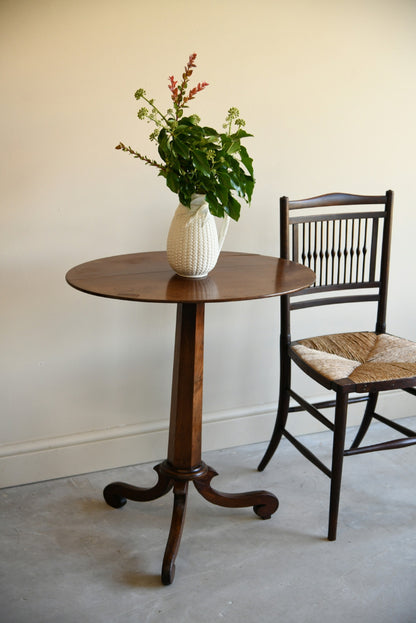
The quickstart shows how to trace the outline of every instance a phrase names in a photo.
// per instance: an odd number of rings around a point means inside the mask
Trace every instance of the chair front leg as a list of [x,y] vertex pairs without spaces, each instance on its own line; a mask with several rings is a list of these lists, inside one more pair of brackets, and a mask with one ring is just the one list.
[[330,499],[328,535],[328,540],[332,541],[336,540],[341,485],[344,451],[348,401],[348,393],[338,390],[336,400],[333,443],[331,476]]

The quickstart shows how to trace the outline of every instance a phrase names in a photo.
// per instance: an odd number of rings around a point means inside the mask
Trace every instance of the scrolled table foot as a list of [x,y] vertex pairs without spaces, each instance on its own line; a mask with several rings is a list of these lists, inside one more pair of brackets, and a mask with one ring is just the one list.
[[115,482],[106,486],[103,492],[105,501],[111,506],[115,508],[120,508],[126,504],[127,500],[138,501],[152,501],[166,494],[173,486],[173,479],[163,472],[159,463],[154,468],[158,475],[158,481],[153,487],[147,488],[138,487],[122,482]]
[[120,508],[126,504],[127,500],[123,493],[123,488],[124,484],[116,482],[110,484],[105,487],[103,491],[103,495],[105,500],[108,505],[114,508]]
[[188,481],[175,482],[174,489],[174,502],[170,530],[163,561],[162,566],[161,580],[164,585],[168,585],[172,583],[175,575],[175,562],[179,547],[182,534],[185,516],[188,490]]
[[276,496],[266,491],[260,491],[255,492],[265,500],[259,504],[255,504],[253,507],[254,512],[262,519],[270,519],[272,514],[276,511],[279,505],[279,502]]
[[211,503],[224,507],[237,508],[252,506],[255,513],[260,517],[267,520],[277,510],[279,503],[277,498],[273,494],[263,490],[240,493],[228,493],[220,492],[211,487],[211,482],[212,478],[218,475],[216,471],[208,466],[206,475],[194,480],[194,484],[200,494]]

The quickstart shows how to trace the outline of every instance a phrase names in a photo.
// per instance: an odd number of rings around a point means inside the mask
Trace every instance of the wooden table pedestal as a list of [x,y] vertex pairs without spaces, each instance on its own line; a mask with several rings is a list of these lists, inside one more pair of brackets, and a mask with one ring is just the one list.
[[211,481],[218,473],[201,460],[202,403],[203,371],[204,323],[204,303],[178,303],[177,312],[170,423],[168,453],[168,459],[154,467],[158,475],[158,482],[152,488],[142,488],[121,482],[110,483],[104,490],[104,498],[109,505],[115,508],[121,508],[127,500],[140,501],[149,501],[159,498],[173,489],[174,499],[171,526],[163,560],[161,577],[163,584],[168,585],[173,581],[175,572],[175,561],[179,548],[185,516],[189,482],[192,480],[198,492],[207,500],[216,505],[233,508],[253,506],[254,512],[263,519],[268,519],[278,509],[278,499],[271,493],[261,490],[237,494],[220,492],[211,487]]

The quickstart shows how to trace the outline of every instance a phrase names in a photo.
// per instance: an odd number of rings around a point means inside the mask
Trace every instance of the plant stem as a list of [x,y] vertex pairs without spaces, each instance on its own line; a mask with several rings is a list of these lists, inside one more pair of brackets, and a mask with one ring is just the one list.
[[167,170],[167,166],[162,165],[153,160],[146,156],[144,156],[138,152],[134,150],[129,146],[127,146],[120,142],[115,149],[121,149],[121,150],[129,153],[135,157],[140,159],[145,162],[145,163],[158,168],[163,171]]
[[155,106],[153,102],[148,99],[145,95],[140,96],[156,111],[165,122],[167,124],[168,124],[168,120],[167,119],[159,109]]

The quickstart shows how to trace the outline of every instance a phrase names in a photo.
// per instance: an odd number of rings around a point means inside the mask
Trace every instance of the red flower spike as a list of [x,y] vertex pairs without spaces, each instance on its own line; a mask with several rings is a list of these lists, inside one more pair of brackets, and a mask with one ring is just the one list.
[[189,56],[189,60],[185,66],[180,85],[174,78],[174,76],[169,76],[169,89],[171,92],[171,98],[174,104],[176,112],[176,118],[178,119],[181,110],[188,101],[194,98],[196,94],[203,90],[209,84],[206,82],[198,83],[197,86],[190,90],[186,96],[186,92],[190,78],[193,73],[193,70],[196,66],[195,61],[197,54],[195,52]]
[[175,81],[173,76],[169,76],[169,79],[170,83],[168,86],[172,94],[171,97],[174,103],[176,101],[178,94],[177,81]]
[[192,74],[193,73],[192,68],[196,67],[196,65],[194,62],[196,58],[197,55],[198,54],[194,53],[189,56],[189,59],[187,65],[186,63],[184,74],[183,72],[182,78],[184,82],[185,82],[187,78],[189,78]]
[[195,53],[194,53],[189,56],[189,60],[187,65],[189,68],[194,67],[196,66],[194,62],[196,58],[197,54]]
[[206,82],[201,82],[203,83],[198,83],[198,85],[192,89],[190,91],[187,97],[184,98],[184,103],[194,98],[196,94],[203,90],[205,88],[210,84]]

